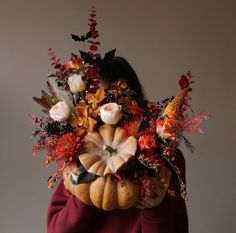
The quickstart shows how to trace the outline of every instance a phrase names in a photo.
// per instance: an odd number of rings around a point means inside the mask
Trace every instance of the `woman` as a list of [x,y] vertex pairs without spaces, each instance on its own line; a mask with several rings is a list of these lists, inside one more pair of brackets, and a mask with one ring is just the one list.
[[[135,207],[127,210],[122,210],[104,211],[92,206],[87,206],[65,189],[62,180],[59,184],[51,199],[48,209],[47,222],[47,232],[50,233],[142,233],[188,233],[188,220],[185,202],[180,196],[177,177],[166,169],[165,172],[169,178],[169,190],[176,190],[175,198],[167,193],[167,186],[165,190],[161,189],[156,181],[155,189],[150,197],[138,201]],[[115,57],[112,61],[100,64],[100,72],[102,83],[107,86],[116,81],[121,79],[126,80],[128,85],[135,91],[140,98],[144,98],[142,88],[135,72],[126,60],[120,57]],[[175,156],[174,164],[179,167],[182,173],[182,178],[185,183],[185,162],[182,154],[179,150]]]

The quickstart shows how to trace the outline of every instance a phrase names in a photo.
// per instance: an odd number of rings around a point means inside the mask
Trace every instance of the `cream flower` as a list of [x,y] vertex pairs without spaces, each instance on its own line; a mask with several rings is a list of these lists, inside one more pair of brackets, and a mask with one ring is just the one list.
[[117,122],[121,119],[122,115],[121,111],[122,107],[123,106],[116,104],[118,103],[107,103],[109,104],[105,104],[100,107],[100,113],[102,121],[107,124],[113,125],[117,124]]
[[104,175],[115,173],[127,163],[134,157],[137,149],[137,141],[135,137],[131,136],[125,136],[125,130],[119,127],[115,127],[107,124],[103,124],[97,131],[89,132],[85,138],[85,142],[84,153],[80,154],[79,157],[80,161],[85,168],[88,172],[93,173],[100,176],[106,176]]
[[65,101],[61,101],[59,102],[50,109],[49,114],[52,119],[59,122],[62,122],[68,119],[71,113],[71,109],[70,108],[66,103]]
[[84,91],[86,88],[86,86],[83,80],[82,79],[82,75],[80,74],[74,74],[68,78],[68,84],[70,88],[71,92],[75,94],[76,93]]

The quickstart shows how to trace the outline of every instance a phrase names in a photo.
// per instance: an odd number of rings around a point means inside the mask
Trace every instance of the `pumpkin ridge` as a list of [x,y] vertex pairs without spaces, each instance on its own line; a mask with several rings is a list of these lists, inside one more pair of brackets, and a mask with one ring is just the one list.
[[103,149],[92,142],[88,141],[87,141],[84,146],[84,150],[88,153],[93,154],[100,153],[102,150]]
[[114,165],[113,160],[109,159],[111,160],[108,160],[107,165],[110,169],[113,173],[115,169],[114,170]]
[[[118,145],[117,149],[118,151],[118,153],[126,153],[134,155],[137,149],[137,139],[136,141],[135,137],[131,136],[129,137],[125,140],[125,141]],[[129,146],[132,145],[132,147]]]
[[106,183],[106,180],[102,178],[104,177],[99,177],[99,178],[90,184],[90,194],[92,203],[98,208],[103,208],[102,206],[102,202],[104,194],[104,187]]
[[126,162],[130,160],[132,156],[133,158],[134,156],[133,155],[126,153],[125,153],[116,154],[119,156]]
[[102,174],[99,176],[104,176],[104,173],[106,168],[106,164],[104,162],[104,166],[100,166],[100,167],[97,172],[97,174]]
[[79,159],[82,164],[85,168],[87,171],[90,167],[91,165],[100,160],[100,156],[88,153],[84,153],[80,155],[79,154]]
[[102,146],[101,147],[103,140],[100,135],[96,132],[89,132],[85,137],[85,142],[89,141],[96,145],[97,147],[101,148]]
[[[111,176],[107,176],[107,181],[105,182],[103,195],[102,204],[102,208],[106,210],[111,210],[117,208],[118,198],[117,193],[117,185],[116,181],[113,180]],[[115,189],[116,191],[114,191]]]
[[112,172],[111,168],[107,165],[105,168],[104,173],[103,171],[103,176],[105,176],[109,174],[112,174]]
[[101,126],[98,131],[101,136],[103,140],[104,145],[107,145],[112,146],[115,130],[116,129],[112,126],[107,124],[105,124]]
[[98,175],[101,176],[104,174],[100,172],[99,173],[99,169],[102,167],[105,167],[105,162],[103,160],[99,160],[93,164],[88,170],[88,172],[90,172]]
[[117,148],[118,145],[123,143],[123,142],[128,138],[124,136],[125,131],[121,127],[117,127],[115,131],[112,145],[113,148]]
[[114,172],[116,172],[121,168],[124,163],[125,162],[126,162],[123,158],[118,155],[116,155],[111,158],[111,159],[114,166]]

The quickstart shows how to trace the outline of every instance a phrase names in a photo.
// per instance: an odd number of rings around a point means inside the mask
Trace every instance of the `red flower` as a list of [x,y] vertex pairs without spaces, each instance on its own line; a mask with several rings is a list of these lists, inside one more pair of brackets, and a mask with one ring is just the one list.
[[54,151],[56,159],[59,160],[63,159],[64,160],[72,160],[74,156],[75,157],[78,156],[79,151],[81,148],[82,142],[81,137],[77,137],[72,133],[71,132],[62,136],[57,142],[57,144]]
[[76,56],[77,57],[73,57],[69,59],[67,64],[65,64],[63,68],[65,69],[63,70],[73,69],[82,70],[84,69],[84,65],[82,60],[81,58]]
[[138,106],[138,104],[134,101],[127,107],[130,109],[128,109],[131,114],[135,117],[140,117],[142,112],[144,112],[144,110]]
[[138,130],[140,126],[140,122],[135,120],[134,121],[130,121],[125,123],[123,126],[124,129],[128,137],[129,136],[136,136],[138,132]]
[[155,140],[153,135],[143,134],[143,135],[139,137],[138,142],[139,147],[141,150],[142,151],[146,149],[147,150],[155,148],[156,146]]

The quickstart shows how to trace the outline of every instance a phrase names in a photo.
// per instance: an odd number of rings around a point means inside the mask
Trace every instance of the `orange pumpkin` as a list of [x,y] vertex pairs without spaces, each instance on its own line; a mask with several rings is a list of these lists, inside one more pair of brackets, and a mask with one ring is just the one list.
[[137,147],[137,141],[135,137],[131,136],[126,136],[124,129],[106,124],[103,124],[97,131],[89,132],[86,136],[84,142],[84,153],[79,155],[79,159],[84,168],[90,173],[92,173],[100,177],[90,183],[86,183],[75,185],[71,183],[70,176],[73,173],[80,175],[76,165],[72,165],[65,170],[64,175],[64,183],[66,188],[73,194],[86,204],[95,206],[104,210],[121,209],[126,209],[131,207],[135,204],[139,194],[139,186],[133,183],[129,180],[125,180],[125,184],[122,186],[113,179],[111,175],[115,173],[131,160],[135,155]]
[[99,208],[107,211],[115,209],[126,209],[130,208],[135,205],[139,195],[139,186],[133,183],[129,180],[125,180],[125,184],[122,186],[113,179],[110,175],[103,177],[98,178],[94,181],[90,183],[79,184],[77,185],[73,185],[70,180],[70,172],[64,174],[64,182],[65,186],[69,191],[83,202],[88,205],[93,205]]

